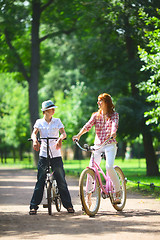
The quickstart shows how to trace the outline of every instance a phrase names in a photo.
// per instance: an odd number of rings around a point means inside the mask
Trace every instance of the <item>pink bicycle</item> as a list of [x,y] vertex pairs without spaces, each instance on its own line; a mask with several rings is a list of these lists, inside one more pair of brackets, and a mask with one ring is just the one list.
[[[81,150],[86,151],[92,152],[92,166],[87,168],[83,170],[80,176],[79,185],[80,197],[83,208],[87,215],[92,216],[93,216],[98,212],[100,204],[101,196],[105,199],[106,198],[110,198],[111,203],[114,208],[118,211],[122,211],[125,205],[126,201],[126,182],[124,174],[120,167],[116,166],[114,166],[114,168],[116,172],[120,182],[120,196],[121,200],[120,203],[116,204],[115,205],[113,196],[114,192],[114,188],[111,180],[107,172],[105,174],[99,165],[96,164],[94,160],[94,151],[98,150],[104,146],[109,140],[108,138],[100,147],[96,148],[93,146],[89,146],[85,143],[84,148],[80,146],[78,140],[75,140],[76,144],[80,147]],[[103,177],[103,182],[101,178],[101,177]]]

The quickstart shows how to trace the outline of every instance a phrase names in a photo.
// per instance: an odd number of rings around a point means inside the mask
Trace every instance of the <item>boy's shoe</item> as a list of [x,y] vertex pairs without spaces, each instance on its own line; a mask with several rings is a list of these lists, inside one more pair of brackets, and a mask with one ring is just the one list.
[[43,208],[48,208],[48,204],[43,204]]
[[119,192],[113,193],[113,203],[116,204],[120,204],[121,202],[121,191],[117,191]]
[[75,209],[74,211],[73,207],[70,207],[67,209],[68,213],[75,213]]
[[33,209],[32,208],[29,212],[29,215],[36,215],[37,214],[37,210]]

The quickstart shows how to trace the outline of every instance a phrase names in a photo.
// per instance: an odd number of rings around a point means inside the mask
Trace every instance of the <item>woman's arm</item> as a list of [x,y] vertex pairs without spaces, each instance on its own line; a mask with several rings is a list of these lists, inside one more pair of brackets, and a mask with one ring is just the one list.
[[119,114],[117,113],[115,113],[114,118],[112,120],[111,136],[109,136],[115,138],[116,137],[116,133],[118,129],[119,118]]

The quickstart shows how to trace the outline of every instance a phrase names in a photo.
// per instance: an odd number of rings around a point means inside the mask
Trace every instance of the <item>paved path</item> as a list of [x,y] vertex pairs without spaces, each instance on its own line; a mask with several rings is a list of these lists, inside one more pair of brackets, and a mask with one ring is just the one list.
[[126,206],[123,212],[119,213],[111,206],[109,199],[103,200],[102,198],[100,209],[98,213],[95,217],[91,218],[81,212],[81,204],[78,195],[78,179],[73,177],[67,177],[67,181],[76,213],[72,215],[67,213],[63,207],[60,213],[55,210],[53,215],[49,216],[46,209],[41,206],[37,215],[31,217],[28,213],[30,199],[32,195],[34,186],[36,179],[36,172],[32,170],[0,169],[0,239],[4,240],[35,239],[43,240],[48,239],[63,240],[67,239],[71,240],[74,239],[78,240],[81,239],[104,240],[102,239],[117,240],[137,240],[141,239],[146,240],[160,240],[160,201],[150,198],[143,197],[138,194],[134,195],[128,194]]

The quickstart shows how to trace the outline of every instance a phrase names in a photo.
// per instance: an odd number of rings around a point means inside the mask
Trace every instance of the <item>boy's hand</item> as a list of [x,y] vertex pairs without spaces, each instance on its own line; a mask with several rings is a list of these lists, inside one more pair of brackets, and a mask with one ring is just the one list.
[[35,151],[39,151],[40,147],[40,145],[38,141],[36,140],[34,141],[33,142],[33,148]]
[[62,140],[63,139],[59,138],[56,143],[56,150],[60,149],[62,145]]

